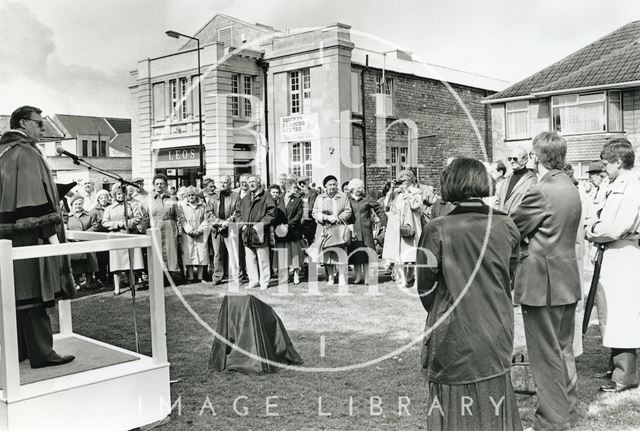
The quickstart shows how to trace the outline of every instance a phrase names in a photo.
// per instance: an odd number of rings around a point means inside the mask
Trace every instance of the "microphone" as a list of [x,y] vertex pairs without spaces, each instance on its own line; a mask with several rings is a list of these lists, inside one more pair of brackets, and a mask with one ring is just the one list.
[[76,155],[63,149],[61,146],[56,146],[56,153],[59,155],[64,155],[71,158],[72,159],[74,164],[78,164],[79,162],[79,157]]

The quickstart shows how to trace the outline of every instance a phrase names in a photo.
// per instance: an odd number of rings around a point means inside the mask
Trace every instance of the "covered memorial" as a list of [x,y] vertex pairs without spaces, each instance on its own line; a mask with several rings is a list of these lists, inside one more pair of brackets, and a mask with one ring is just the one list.
[[277,372],[281,366],[294,365],[301,365],[303,361],[295,349],[281,320],[272,307],[252,295],[225,295],[222,302],[218,318],[217,332],[218,336],[214,339],[209,364],[209,368],[215,371],[231,370],[246,373],[268,373]]

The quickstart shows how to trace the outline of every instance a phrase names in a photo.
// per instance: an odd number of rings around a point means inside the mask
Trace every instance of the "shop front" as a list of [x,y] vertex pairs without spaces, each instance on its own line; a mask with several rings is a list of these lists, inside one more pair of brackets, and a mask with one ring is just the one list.
[[161,173],[167,176],[169,181],[169,188],[174,187],[177,189],[183,186],[191,186],[202,187],[201,180],[198,176],[198,172],[200,168],[200,147],[164,148],[156,150],[155,159],[155,173]]

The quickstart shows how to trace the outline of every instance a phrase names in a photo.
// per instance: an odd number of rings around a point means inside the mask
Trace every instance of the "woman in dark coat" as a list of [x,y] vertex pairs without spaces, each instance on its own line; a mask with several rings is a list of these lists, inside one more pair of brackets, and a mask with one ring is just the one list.
[[293,272],[293,284],[296,285],[300,283],[300,269],[306,256],[302,247],[303,233],[301,222],[304,208],[302,197],[298,193],[297,180],[287,179],[285,183],[285,194],[279,198],[276,208],[275,234],[276,246],[276,251],[282,249],[286,249],[287,262],[289,270]]
[[387,219],[383,205],[365,194],[364,185],[361,179],[354,179],[349,182],[350,198],[350,202],[355,220],[353,227],[353,233],[352,240],[349,250],[350,254],[349,263],[354,265],[355,277],[354,283],[358,284],[364,281],[365,284],[369,284],[369,267],[370,259],[377,263],[377,254],[375,248],[373,228],[375,224],[374,217],[377,216],[380,227],[386,225]]
[[516,226],[509,216],[496,210],[490,215],[490,208],[480,199],[489,195],[489,180],[487,172],[481,162],[467,158],[458,158],[445,168],[441,178],[443,199],[448,202],[457,202],[457,207],[447,215],[434,220],[425,226],[420,239],[417,260],[417,286],[424,308],[428,312],[422,361],[428,376],[428,404],[430,410],[425,427],[430,430],[521,430],[522,426],[510,377],[511,359],[513,347],[514,321],[510,282],[518,254],[520,234]]

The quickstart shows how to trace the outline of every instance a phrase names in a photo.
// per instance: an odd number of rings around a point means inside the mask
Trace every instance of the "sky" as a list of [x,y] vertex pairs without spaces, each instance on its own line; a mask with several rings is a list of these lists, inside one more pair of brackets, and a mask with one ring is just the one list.
[[129,96],[129,71],[135,69],[137,61],[176,50],[182,42],[166,37],[164,32],[169,29],[193,35],[217,13],[223,13],[252,23],[257,22],[270,25],[280,30],[318,26],[339,22],[351,25],[352,29],[384,39],[423,61],[516,82],[532,74],[631,21],[640,19],[640,3],[636,0],[480,0],[223,0],[32,0],[28,2],[0,0],[0,114],[10,114],[17,106],[28,104],[41,107],[48,116],[52,113],[128,117],[133,116]]

